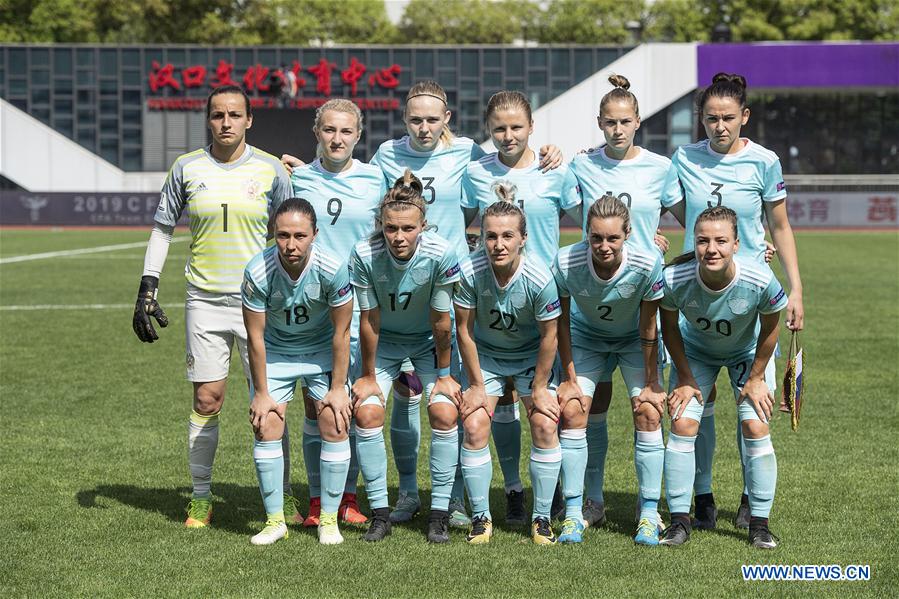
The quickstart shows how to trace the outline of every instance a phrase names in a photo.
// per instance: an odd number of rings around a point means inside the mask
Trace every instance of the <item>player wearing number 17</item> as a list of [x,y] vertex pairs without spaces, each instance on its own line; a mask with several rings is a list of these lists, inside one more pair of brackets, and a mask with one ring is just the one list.
[[664,466],[667,497],[672,522],[659,544],[680,545],[689,539],[691,524],[689,513],[695,473],[695,446],[703,411],[701,400],[708,396],[721,368],[726,367],[738,407],[739,426],[745,443],[745,476],[750,510],[749,541],[756,548],[774,548],[777,540],[768,530],[768,517],[773,501],[777,475],[777,465],[768,425],[773,405],[773,396],[765,380],[765,370],[777,341],[780,312],[787,306],[785,292],[768,266],[738,255],[737,217],[734,211],[724,206],[714,206],[698,214],[693,233],[695,251],[679,256],[665,272],[665,293],[661,303],[663,339],[673,361],[668,402],[671,425]]
[[[246,374],[249,379],[245,328],[241,315],[240,289],[243,270],[249,260],[265,247],[269,216],[291,192],[287,175],[277,159],[246,144],[245,135],[253,120],[248,97],[238,86],[224,86],[214,89],[207,100],[207,122],[212,135],[212,145],[178,157],[173,165],[164,184],[146,254],[139,294],[134,314],[133,327],[141,341],[153,343],[158,337],[149,319],[153,315],[163,328],[168,322],[156,299],[159,279],[176,224],[184,211],[188,213],[191,238],[189,259],[186,265],[187,293],[185,316],[187,355],[187,377],[193,384],[193,408],[188,427],[188,460],[194,488],[185,526],[200,529],[208,524],[212,513],[211,490],[212,471],[219,435],[219,414],[223,404],[232,348],[235,343]],[[295,511],[292,495],[286,498],[290,521],[303,521]],[[284,468],[284,491],[289,494],[289,467]],[[285,446],[285,466],[290,463]]]

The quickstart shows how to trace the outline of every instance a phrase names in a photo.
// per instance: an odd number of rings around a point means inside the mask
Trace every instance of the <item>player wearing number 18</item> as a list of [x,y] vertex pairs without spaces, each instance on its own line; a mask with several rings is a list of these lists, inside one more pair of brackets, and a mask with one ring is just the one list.
[[[269,216],[290,193],[288,176],[276,158],[246,144],[245,135],[253,120],[249,100],[240,87],[225,86],[214,89],[207,100],[207,122],[212,135],[212,145],[178,157],[174,163],[164,184],[145,258],[143,275],[133,321],[134,331],[143,342],[153,342],[158,338],[149,318],[154,315],[161,326],[166,326],[167,320],[156,300],[159,279],[177,221],[187,211],[191,236],[190,256],[186,265],[187,293],[185,316],[187,355],[187,377],[193,384],[193,409],[188,426],[188,460],[194,488],[185,526],[200,529],[208,524],[212,513],[211,490],[212,469],[218,442],[219,416],[224,400],[232,348],[235,343],[246,374],[249,379],[245,330],[240,307],[240,289],[243,270],[249,260],[265,247]],[[286,498],[290,521],[303,521],[295,511],[292,495]],[[284,468],[284,491],[289,494],[289,467]]]
[[350,261],[351,277],[360,303],[361,373],[352,386],[356,423],[357,452],[373,516],[371,526],[363,538],[368,541],[381,541],[390,531],[387,485],[387,463],[383,431],[386,401],[392,384],[405,361],[410,360],[428,398],[428,409],[432,431],[430,461],[433,494],[427,540],[437,543],[448,542],[449,504],[458,460],[457,405],[461,399],[460,387],[450,374],[452,346],[452,323],[450,314],[453,286],[459,278],[459,266],[455,248],[442,238],[426,230],[425,202],[422,183],[407,169],[383,199],[375,232],[369,239],[356,244]]
[[688,541],[691,528],[689,513],[695,473],[695,445],[703,411],[702,398],[708,396],[721,368],[726,367],[738,407],[739,426],[745,443],[745,474],[750,511],[749,540],[754,547],[769,548],[776,546],[776,539],[768,530],[768,518],[775,492],[777,466],[768,426],[773,406],[773,396],[765,380],[765,370],[777,341],[780,312],[787,306],[785,292],[768,266],[738,255],[737,217],[734,211],[724,206],[716,206],[699,213],[694,228],[694,251],[677,258],[665,272],[665,294],[661,304],[663,338],[673,362],[668,403],[671,420],[671,432],[665,454],[665,485],[672,522],[660,544],[678,545]]

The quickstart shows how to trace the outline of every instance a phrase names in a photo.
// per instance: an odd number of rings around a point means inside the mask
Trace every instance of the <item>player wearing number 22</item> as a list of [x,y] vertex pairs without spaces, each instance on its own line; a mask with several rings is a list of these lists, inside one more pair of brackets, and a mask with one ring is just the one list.
[[450,376],[452,325],[450,314],[453,287],[460,277],[456,249],[440,236],[424,230],[426,205],[421,182],[407,169],[383,199],[375,231],[370,238],[355,245],[350,262],[351,277],[360,305],[361,372],[352,387],[356,422],[357,451],[373,518],[364,540],[379,541],[391,532],[387,488],[387,463],[383,430],[386,402],[392,385],[405,361],[410,360],[428,398],[428,409],[432,431],[430,461],[432,496],[428,540],[437,543],[448,542],[449,506],[458,460],[457,405],[461,399],[460,385]]
[[777,341],[780,311],[787,307],[785,292],[768,266],[738,255],[737,217],[734,211],[724,206],[716,206],[699,213],[694,228],[694,251],[680,256],[665,271],[665,294],[661,303],[663,338],[673,361],[668,404],[672,424],[664,464],[667,498],[672,520],[660,544],[681,545],[689,539],[691,524],[689,513],[695,473],[695,445],[703,410],[701,400],[708,396],[721,368],[726,367],[738,406],[739,425],[745,445],[745,474],[750,511],[749,540],[754,547],[773,548],[777,541],[768,529],[768,518],[775,492],[777,466],[768,426],[774,399],[765,381],[765,370]]
[[[291,180],[294,195],[309,200],[318,216],[319,230],[316,243],[336,256],[346,265],[354,244],[371,233],[378,206],[386,191],[386,185],[380,168],[362,162],[353,158],[353,151],[361,136],[363,124],[362,113],[354,103],[345,99],[331,99],[317,110],[313,129],[318,143],[316,161],[293,170]],[[306,417],[303,436],[303,451],[310,488],[310,515],[306,520],[307,527],[317,523],[321,493],[318,476],[314,465],[318,463],[321,446],[314,406],[307,400],[305,404]],[[357,456],[353,453],[345,490],[346,494],[341,503],[340,518],[351,523],[364,523],[367,518],[359,511],[356,499],[356,483],[359,471]],[[359,310],[356,304],[350,331],[351,339],[351,380],[358,366],[358,340]],[[350,430],[350,443],[355,453],[354,431]]]

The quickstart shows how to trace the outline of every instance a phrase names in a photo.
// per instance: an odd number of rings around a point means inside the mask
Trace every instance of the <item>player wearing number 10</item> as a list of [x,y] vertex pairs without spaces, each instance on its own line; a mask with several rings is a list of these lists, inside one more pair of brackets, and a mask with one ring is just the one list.
[[[386,184],[380,169],[353,158],[353,151],[362,134],[363,120],[362,113],[354,103],[345,99],[332,99],[317,109],[313,131],[317,140],[317,159],[310,164],[294,169],[291,176],[293,195],[310,201],[319,219],[319,231],[316,243],[346,263],[355,243],[370,234],[379,203],[386,191]],[[308,398],[305,402],[306,419],[303,438],[303,447],[311,498],[309,526],[315,524],[320,505],[320,489],[317,473],[310,465],[318,464],[321,442],[315,420],[317,410]],[[355,493],[358,474],[358,462],[354,453],[347,478],[346,493],[341,505],[340,514],[344,520],[356,523],[366,522],[366,518],[358,510]],[[355,305],[351,330],[351,380],[357,367],[359,310]],[[352,428],[350,446],[355,447]]]
[[[135,332],[143,342],[152,342],[158,338],[149,320],[152,314],[164,328],[168,322],[156,300],[157,287],[175,225],[184,211],[188,212],[191,237],[190,256],[186,266],[187,294],[185,318],[187,353],[187,377],[194,386],[193,409],[188,426],[188,458],[193,484],[193,492],[185,526],[200,529],[208,524],[212,514],[211,491],[212,469],[218,441],[218,418],[224,399],[232,347],[236,343],[245,373],[249,377],[245,330],[240,307],[240,288],[243,270],[249,260],[264,248],[270,214],[291,194],[287,174],[276,158],[246,144],[245,132],[253,125],[249,99],[239,86],[225,86],[214,89],[207,100],[207,119],[212,138],[211,146],[180,156],[174,163],[165,182],[146,254],[143,274],[133,322]],[[292,495],[285,500],[289,519],[303,521],[295,512]],[[288,453],[285,447],[284,491],[290,494]]]

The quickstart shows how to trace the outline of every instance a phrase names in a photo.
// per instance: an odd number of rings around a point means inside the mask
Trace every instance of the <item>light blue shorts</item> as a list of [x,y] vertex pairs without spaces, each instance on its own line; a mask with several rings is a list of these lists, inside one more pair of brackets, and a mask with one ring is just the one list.
[[[408,372],[406,366],[411,366],[421,381],[425,393],[429,399],[429,403],[453,402],[448,398],[441,395],[431,399],[431,392],[436,382],[438,370],[435,348],[433,340],[423,340],[417,343],[399,344],[386,341],[380,339],[377,350],[375,372],[377,383],[386,402],[391,390],[393,381],[404,371]],[[380,403],[379,399],[373,396],[363,401],[362,405]]]
[[612,380],[612,374],[617,366],[620,370],[629,392],[628,397],[635,397],[641,392],[646,383],[642,351],[606,352],[595,351],[579,347],[573,345],[572,353],[578,384],[586,396],[593,397],[597,382],[607,382]]
[[[521,359],[499,359],[479,353],[479,358],[481,373],[485,386],[486,395],[501,397],[505,391],[507,378],[513,378],[515,389],[520,397],[530,397],[534,379],[537,356]],[[557,360],[550,372],[549,389],[554,392],[559,382],[559,365]]]
[[[266,351],[266,367],[267,383],[271,397],[279,404],[291,401],[298,383],[308,390],[309,397],[315,401],[321,401],[329,390],[331,386],[333,361],[331,351],[320,352],[312,354],[288,355]],[[250,397],[254,393],[251,387]]]

